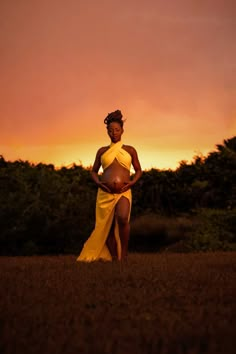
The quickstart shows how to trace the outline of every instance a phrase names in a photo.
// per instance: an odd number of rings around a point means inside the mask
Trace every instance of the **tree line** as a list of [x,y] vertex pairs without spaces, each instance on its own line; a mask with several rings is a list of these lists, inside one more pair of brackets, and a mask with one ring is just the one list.
[[[0,155],[0,255],[78,253],[94,226],[95,218],[96,186],[91,178],[89,169],[76,164],[58,169],[52,164],[34,164],[24,160],[8,161]],[[236,207],[236,136],[216,145],[216,150],[209,153],[206,157],[199,155],[194,157],[191,163],[182,160],[176,170],[165,170],[153,169],[144,171],[142,177],[133,188],[133,201],[131,218],[134,220],[140,216],[150,214],[167,216],[171,218],[184,213],[189,214],[201,209],[223,210],[228,212],[235,211]],[[235,218],[231,228],[234,232],[236,227]]]

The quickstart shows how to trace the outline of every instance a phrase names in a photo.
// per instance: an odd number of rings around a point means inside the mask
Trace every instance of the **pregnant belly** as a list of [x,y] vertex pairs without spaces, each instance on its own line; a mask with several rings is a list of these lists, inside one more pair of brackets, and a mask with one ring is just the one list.
[[119,178],[116,178],[111,181],[107,182],[108,181],[104,182],[103,182],[110,189],[111,193],[120,193],[122,188],[127,182],[124,181]]

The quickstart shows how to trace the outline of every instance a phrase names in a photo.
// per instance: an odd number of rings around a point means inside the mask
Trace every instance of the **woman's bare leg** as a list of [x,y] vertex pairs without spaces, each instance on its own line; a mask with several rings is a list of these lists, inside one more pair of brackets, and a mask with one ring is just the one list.
[[116,206],[115,214],[118,222],[119,232],[121,243],[121,260],[123,260],[127,258],[128,252],[128,247],[130,232],[129,216],[130,212],[130,203],[128,199],[122,196]]
[[115,217],[114,217],[109,234],[107,238],[106,244],[112,257],[112,259],[117,259],[117,247],[115,237],[114,231],[115,227]]

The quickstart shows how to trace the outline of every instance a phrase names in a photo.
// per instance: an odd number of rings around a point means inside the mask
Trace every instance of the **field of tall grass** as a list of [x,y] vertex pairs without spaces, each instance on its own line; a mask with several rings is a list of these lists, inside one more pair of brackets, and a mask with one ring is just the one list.
[[84,354],[144,354],[195,354],[199,353],[218,354],[216,353],[233,354],[236,346],[235,334],[236,322],[236,252],[206,252],[202,253],[174,253],[130,254],[126,263],[115,262],[76,263],[76,256],[0,257],[0,353],[5,354],[43,354],[65,354],[69,353]]

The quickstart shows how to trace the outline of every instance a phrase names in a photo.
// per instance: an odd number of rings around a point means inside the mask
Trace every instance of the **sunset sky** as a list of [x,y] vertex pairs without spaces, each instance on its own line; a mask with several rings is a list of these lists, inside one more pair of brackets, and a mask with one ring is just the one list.
[[8,160],[22,159],[32,162],[52,163],[57,166],[74,164],[92,165],[98,147],[110,144],[103,120],[109,112],[120,109],[126,119],[123,143],[136,147],[143,169],[156,168],[176,168],[181,160],[191,161],[195,154],[206,154],[215,149],[215,145],[236,135],[236,0],[44,0],[0,0],[0,153]]

